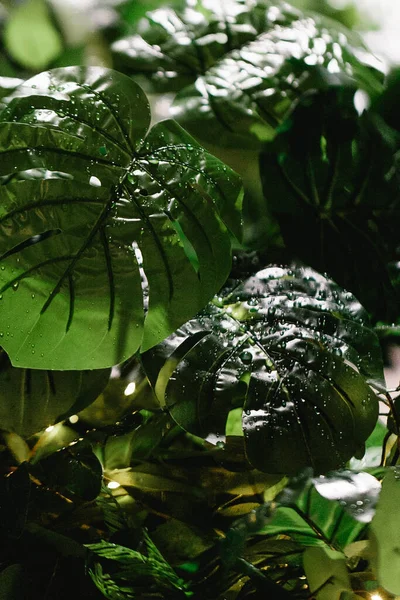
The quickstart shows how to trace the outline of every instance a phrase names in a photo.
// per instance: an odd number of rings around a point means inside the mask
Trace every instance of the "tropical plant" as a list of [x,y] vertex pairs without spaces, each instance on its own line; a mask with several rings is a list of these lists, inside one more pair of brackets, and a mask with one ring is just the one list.
[[[350,18],[351,12],[318,14],[270,0],[190,0],[167,7],[155,1],[147,14],[143,2],[109,2],[113,20],[95,32],[97,56],[107,56],[100,67],[76,63],[55,2],[28,0],[16,8],[5,2],[0,13],[4,69],[0,68],[0,516],[0,600],[182,598],[224,600],[270,597],[327,600],[380,599],[400,596],[398,519],[400,410],[396,392],[385,387],[383,352],[399,332],[399,176],[400,126],[396,110],[399,82],[396,71],[386,78],[357,35],[330,17]],[[39,55],[31,53],[40,32],[45,32]],[[166,121],[157,118],[160,105],[168,112]],[[92,62],[78,51],[78,63]],[[387,421],[377,420],[384,407]],[[26,45],[17,41],[26,30]]]

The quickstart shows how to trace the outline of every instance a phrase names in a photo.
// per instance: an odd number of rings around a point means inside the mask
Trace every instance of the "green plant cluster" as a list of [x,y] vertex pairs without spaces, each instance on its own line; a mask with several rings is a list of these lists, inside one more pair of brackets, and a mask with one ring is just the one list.
[[[400,81],[396,72],[387,75],[351,29],[358,17],[354,8],[336,12],[326,3],[261,0],[190,0],[173,3],[101,0],[86,15],[92,24],[75,40],[68,7],[45,0],[0,3],[0,560],[0,600],[143,599],[243,600],[253,598],[337,600],[385,599],[400,596],[400,534],[399,407],[396,391],[386,389],[382,352],[399,331],[400,124],[397,113]],[[384,423],[377,419],[384,407],[388,415]]]

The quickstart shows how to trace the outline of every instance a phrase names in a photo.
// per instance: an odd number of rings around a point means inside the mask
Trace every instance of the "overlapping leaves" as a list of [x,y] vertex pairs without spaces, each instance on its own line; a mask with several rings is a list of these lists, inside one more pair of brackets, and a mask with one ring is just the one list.
[[69,67],[40,74],[19,87],[6,99],[7,105],[0,114],[0,324],[3,346],[16,366],[58,369],[100,368],[121,362],[139,348],[146,349],[162,339],[204,306],[226,279],[230,266],[230,238],[224,220],[235,234],[240,232],[240,185],[235,174],[199,146],[174,121],[165,121],[153,127],[146,137],[150,122],[150,112],[147,100],[141,89],[126,76],[106,69]]
[[14,432],[24,437],[28,437],[54,423],[84,409],[88,405],[102,392],[107,383],[110,373],[109,369],[90,371],[50,371],[34,370],[12,367],[5,353],[0,348],[0,429]]
[[197,317],[187,323],[166,340],[144,356],[144,363],[161,403],[165,405],[179,425],[199,436],[224,436],[228,414],[231,410],[243,407],[242,423],[247,457],[254,467],[264,471],[295,473],[304,466],[311,465],[319,472],[336,468],[360,450],[375,425],[378,411],[377,398],[366,381],[382,387],[382,365],[377,337],[369,328],[365,311],[351,294],[343,291],[333,282],[308,268],[294,268],[268,267],[219,298]]
[[135,75],[143,75],[156,91],[179,91],[174,104],[174,116],[196,136],[212,141],[217,140],[219,144],[263,140],[273,137],[274,130],[291,111],[305,93],[343,84],[375,94],[381,87],[381,77],[370,65],[376,61],[362,48],[359,38],[339,25],[317,15],[306,15],[286,3],[267,0],[200,0],[195,9],[190,2],[182,12],[164,8],[149,13],[141,23],[137,34],[117,41],[113,47],[116,56],[125,71]]
[[398,134],[387,126],[376,114],[366,114],[357,119],[354,109],[339,112],[337,94],[325,95],[324,100],[305,103],[297,109],[287,126],[265,150],[260,157],[260,170],[266,203],[278,220],[286,246],[299,258],[319,271],[326,271],[341,285],[352,291],[362,303],[375,317],[392,321],[397,314],[399,300],[392,284],[389,263],[397,258],[400,196],[396,171],[395,153],[400,143]]

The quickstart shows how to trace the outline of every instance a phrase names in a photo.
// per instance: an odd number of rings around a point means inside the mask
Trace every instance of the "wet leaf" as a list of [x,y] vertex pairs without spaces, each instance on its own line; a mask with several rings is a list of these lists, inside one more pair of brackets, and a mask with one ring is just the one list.
[[[42,73],[28,81],[7,98],[7,107],[0,113],[1,197],[0,222],[0,295],[1,341],[14,366],[47,369],[103,368],[118,363],[131,356],[140,346],[144,351],[161,340],[203,307],[224,282],[230,270],[230,235],[222,220],[240,236],[240,182],[235,174],[202,148],[173,121],[165,121],[154,126],[145,138],[150,122],[150,112],[147,100],[141,89],[126,76],[103,68],[67,67]],[[197,264],[190,262],[194,252]]]
[[357,36],[336,23],[316,14],[304,14],[286,3],[258,0],[250,5],[242,0],[201,0],[195,10],[190,2],[181,12],[166,7],[149,13],[141,22],[137,33],[114,43],[113,50],[122,69],[130,74],[143,76],[155,91],[178,91],[173,110],[174,116],[195,135],[221,145],[252,143],[272,138],[277,127],[291,112],[303,95],[341,85],[349,86],[355,90],[360,87],[373,95],[381,89],[381,75],[368,65],[376,62],[363,48]]
[[367,523],[371,521],[375,513],[375,509],[381,490],[381,483],[374,477],[366,472],[341,471],[332,473],[314,479],[313,483],[316,489],[321,496],[329,500],[335,500],[339,501],[342,508],[347,512],[356,520],[363,523]]
[[400,196],[396,168],[395,152],[400,146],[399,134],[388,127],[376,114],[366,114],[357,119],[354,107],[339,111],[337,95],[331,94],[320,100],[309,101],[298,107],[284,131],[279,134],[274,142],[266,147],[260,158],[260,170],[266,201],[270,210],[278,220],[285,244],[292,253],[307,264],[322,272],[326,272],[342,286],[352,291],[374,318],[392,321],[398,314],[399,296],[393,285],[390,264],[397,256]]
[[312,466],[316,472],[327,471],[343,465],[363,445],[377,421],[378,403],[367,382],[383,385],[380,349],[376,335],[368,326],[367,315],[355,298],[328,279],[307,268],[268,267],[239,285],[227,295],[221,294],[212,305],[143,357],[144,364],[161,405],[165,405],[180,426],[215,443],[224,439],[227,419],[232,409],[243,407],[242,423],[247,456],[254,467],[269,473],[296,473],[305,466]]
[[9,431],[17,433],[21,436],[28,437],[77,412],[94,401],[107,384],[110,373],[109,369],[90,371],[47,371],[18,368],[12,367],[5,353],[0,348],[0,428]]

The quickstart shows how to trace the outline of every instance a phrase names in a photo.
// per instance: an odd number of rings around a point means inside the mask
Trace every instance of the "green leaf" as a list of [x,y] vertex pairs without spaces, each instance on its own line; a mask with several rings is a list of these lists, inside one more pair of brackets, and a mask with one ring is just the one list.
[[104,540],[98,543],[85,545],[98,557],[117,562],[120,569],[113,577],[116,582],[125,584],[132,583],[141,578],[147,578],[149,582],[148,586],[156,584],[159,589],[169,589],[183,591],[185,583],[180,579],[172,568],[163,557],[145,531],[143,534],[146,554],[131,549],[123,546],[107,542]]
[[51,20],[45,0],[29,0],[17,4],[11,13],[4,32],[4,40],[7,51],[15,61],[19,62],[23,67],[34,70],[40,70],[47,67],[62,51],[62,41],[60,35]]
[[[304,568],[312,595],[318,600],[341,600],[343,590],[352,594],[352,589],[349,572],[346,566],[346,558],[343,553],[327,548],[307,548],[304,554],[303,560]],[[315,594],[316,590],[320,590],[319,592]]]
[[69,493],[88,501],[93,500],[97,497],[100,492],[102,480],[102,468],[100,463],[92,451],[90,446],[84,442],[72,442],[69,446],[58,451],[48,456],[37,462],[34,468],[34,472],[39,479],[48,486],[60,490],[64,493]]
[[221,145],[255,144],[272,138],[277,127],[286,119],[303,95],[341,85],[356,89],[360,87],[373,95],[380,91],[382,75],[368,65],[376,62],[362,47],[362,43],[357,36],[338,24],[317,14],[305,14],[285,3],[258,0],[250,5],[240,0],[218,0],[212,1],[202,0],[194,7],[189,1],[181,12],[166,7],[149,13],[141,22],[137,33],[115,42],[113,49],[122,70],[131,74],[143,76],[154,91],[179,91],[173,106],[173,115],[194,135]]
[[318,101],[310,101],[298,107],[287,126],[260,156],[260,170],[266,201],[270,210],[278,219],[285,244],[294,255],[321,272],[326,272],[342,286],[352,291],[374,317],[392,321],[398,314],[399,296],[392,284],[389,263],[397,257],[400,195],[395,165],[395,153],[400,143],[400,137],[375,115],[368,113],[357,119],[351,106],[340,110],[337,95],[331,94]]
[[[203,307],[224,282],[230,270],[230,237],[222,218],[236,235],[240,234],[240,182],[235,174],[202,148],[173,121],[160,122],[145,137],[150,123],[150,112],[147,100],[141,89],[126,76],[103,68],[68,67],[40,74],[19,87],[7,100],[7,106],[0,115],[1,195],[0,224],[0,311],[2,343],[13,364],[22,367],[50,369],[104,368],[129,358],[140,346],[144,351],[161,340]],[[188,251],[189,242],[197,258],[196,265],[192,264]]]
[[382,485],[382,489],[377,507],[375,516],[370,527],[370,535],[372,555],[373,561],[372,562],[377,579],[385,590],[395,595],[400,595],[400,540],[399,536],[400,526],[400,513],[398,509],[400,500],[400,490],[399,469],[396,467],[385,476]]
[[366,382],[383,385],[382,362],[378,338],[368,326],[367,314],[353,296],[342,290],[332,281],[308,268],[268,267],[239,285],[230,292],[223,293],[204,311],[143,357],[144,364],[161,404],[166,406],[177,423],[187,431],[216,441],[223,439],[228,415],[232,409],[243,407],[242,423],[247,457],[254,467],[269,473],[296,473],[305,466],[311,465],[318,473],[340,467],[362,446],[374,427],[378,412],[377,398]]
[[12,564],[0,572],[0,600],[23,600],[24,596],[23,587],[23,567],[19,564]]
[[[312,479],[305,483],[301,493],[295,502],[284,503],[284,496],[276,498],[280,504],[270,521],[259,527],[259,533],[270,536],[283,535],[288,535],[295,541],[305,546],[333,547],[342,551],[347,545],[358,539],[365,527],[365,523],[355,519],[356,508],[352,510],[347,502],[333,501],[323,496],[317,491],[318,485]],[[340,489],[335,497],[340,500],[341,492],[346,499],[346,491]],[[364,498],[369,497],[376,499],[373,493],[365,492]],[[339,471],[336,475],[339,480],[341,476]]]
[[343,510],[349,514],[356,520],[362,523],[367,523],[371,521],[375,513],[375,509],[381,490],[381,484],[374,476],[366,472],[353,472],[348,470],[337,472],[332,472],[324,476],[316,478],[313,481],[315,488],[320,495],[328,500],[339,501]]
[[108,382],[110,371],[106,369],[98,371],[46,371],[25,369],[12,367],[5,353],[0,348],[0,425],[2,429],[14,432],[24,437],[28,437],[53,424],[81,410],[95,400]]

